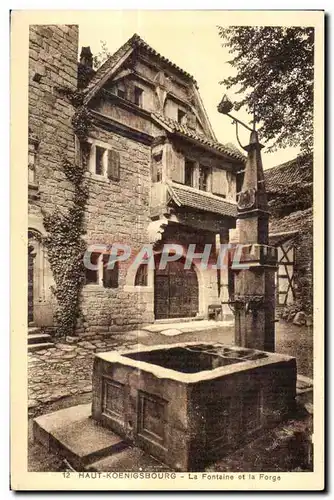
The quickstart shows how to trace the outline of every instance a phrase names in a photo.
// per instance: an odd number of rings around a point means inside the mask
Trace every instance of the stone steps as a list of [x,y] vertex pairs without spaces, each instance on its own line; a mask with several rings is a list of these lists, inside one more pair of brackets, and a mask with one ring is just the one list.
[[32,352],[50,348],[54,346],[52,338],[49,334],[42,333],[39,327],[29,326],[28,329],[28,352]]
[[36,418],[33,423],[33,428],[34,438],[49,450],[62,456],[74,470],[81,471],[86,469],[86,467],[102,460],[116,453],[117,454],[129,446],[122,438],[111,431],[95,422],[91,417],[91,404],[85,404],[64,409],[45,415]]
[[28,345],[35,344],[50,342],[52,342],[52,338],[49,334],[45,334],[41,333],[31,334],[29,332],[28,337]]
[[48,349],[52,347],[54,347],[54,343],[50,342],[44,342],[46,343],[28,344],[28,352],[33,352]]

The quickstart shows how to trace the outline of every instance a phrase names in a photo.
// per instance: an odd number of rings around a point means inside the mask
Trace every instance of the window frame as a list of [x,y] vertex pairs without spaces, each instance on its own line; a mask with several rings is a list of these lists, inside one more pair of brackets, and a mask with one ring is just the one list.
[[[139,85],[134,85],[134,91],[133,97],[134,95],[133,101],[135,105],[141,108],[143,108],[143,99],[144,89],[138,86]],[[137,101],[137,97],[139,97],[138,102]]]
[[[119,265],[119,261],[115,261],[114,268],[109,271],[113,271],[116,270],[117,276],[117,286],[105,286],[105,271],[106,273],[104,262],[105,260],[109,260],[110,255],[102,252],[92,252],[92,254],[99,254],[99,256],[96,263],[99,267],[95,270],[89,270],[85,269],[85,287],[90,287],[94,288],[98,287],[99,289],[103,288],[104,289],[118,290],[120,285],[119,282],[120,272]],[[87,282],[87,278],[86,275],[87,271],[96,273],[96,280],[94,283],[93,281]]]
[[[148,287],[148,277],[149,275],[148,264],[142,263],[138,266],[135,276],[134,285],[136,288],[141,287]],[[143,282],[140,281],[143,280]]]
[[186,116],[187,118],[187,112],[182,109],[183,108],[178,107],[177,112],[177,121],[178,123],[183,125],[184,124],[183,121]]
[[163,176],[163,149],[152,154],[152,169],[151,173],[152,177],[152,183],[155,183],[162,182]]
[[[185,158],[184,165],[184,185],[188,186],[189,187],[194,187],[194,179],[196,164],[196,162],[188,158]],[[186,177],[187,163],[190,167],[191,164],[191,182],[189,185],[186,181]]]
[[[86,170],[86,174],[95,180],[107,182],[120,182],[120,175],[121,165],[120,167],[121,154],[118,150],[113,147],[108,143],[99,140],[94,138],[88,137],[85,142],[85,143],[89,144],[90,148],[89,154],[87,160]],[[108,171],[109,157],[113,151],[119,155],[119,177],[115,178],[108,175]],[[96,147],[104,149],[103,160],[103,172],[100,174],[96,173]]]
[[[199,184],[198,187],[200,191],[209,192],[210,192],[210,180],[211,168],[205,165],[201,164],[199,164],[199,175],[198,179]],[[205,178],[205,180],[203,184],[201,184],[202,182],[202,178],[201,173],[204,172]],[[203,185],[204,187],[204,188],[202,187]]]
[[[95,145],[95,169],[94,174],[98,176],[105,176],[106,169],[106,165],[108,160],[108,151],[106,148],[99,145]],[[101,165],[101,173],[97,172],[98,160],[98,151],[101,151],[101,159],[100,157]]]

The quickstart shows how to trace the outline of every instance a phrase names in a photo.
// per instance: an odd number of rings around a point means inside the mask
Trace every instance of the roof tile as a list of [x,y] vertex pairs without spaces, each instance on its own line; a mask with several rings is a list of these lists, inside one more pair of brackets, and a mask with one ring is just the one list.
[[291,232],[296,231],[301,232],[308,229],[313,223],[313,209],[312,207],[305,210],[302,210],[295,212],[290,213],[288,216],[281,218],[271,219],[269,227],[270,235],[272,235],[283,232]]
[[196,190],[187,186],[173,184],[168,186],[171,197],[178,205],[197,209],[203,211],[215,213],[226,216],[233,217],[237,217],[237,205],[219,198],[220,197],[202,191]]
[[264,171],[265,185],[267,192],[276,192],[281,190],[283,186],[285,187],[297,182],[312,182],[312,158],[308,155],[303,157],[298,157],[290,161]]
[[160,123],[165,124],[173,132],[177,132],[211,147],[235,159],[245,162],[246,158],[238,149],[237,147],[232,144],[223,144],[217,141],[215,141],[202,134],[196,132],[185,125],[181,124],[174,120],[159,113],[152,113],[152,117],[156,119]]
[[165,63],[172,67],[180,73],[189,78],[192,82],[196,84],[194,77],[172,62],[168,59],[163,56],[156,51],[143,40],[139,35],[135,33],[135,34],[101,65],[85,90],[85,93],[89,93],[99,82],[113,67],[124,55],[131,48],[139,48],[141,47],[151,54],[161,59]]

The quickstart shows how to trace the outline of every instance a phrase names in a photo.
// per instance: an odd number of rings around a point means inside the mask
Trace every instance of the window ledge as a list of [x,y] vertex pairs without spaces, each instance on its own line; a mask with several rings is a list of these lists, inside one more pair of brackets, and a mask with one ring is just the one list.
[[98,182],[110,184],[110,180],[107,176],[95,174],[91,172],[86,172],[85,175],[85,177],[91,180],[98,181]]

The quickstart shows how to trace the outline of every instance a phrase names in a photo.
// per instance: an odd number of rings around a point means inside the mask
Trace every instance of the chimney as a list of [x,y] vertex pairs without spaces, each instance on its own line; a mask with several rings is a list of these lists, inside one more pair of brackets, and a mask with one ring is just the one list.
[[82,47],[80,57],[80,63],[85,66],[88,67],[92,68],[93,66],[93,56],[91,51],[90,46],[86,47]]

